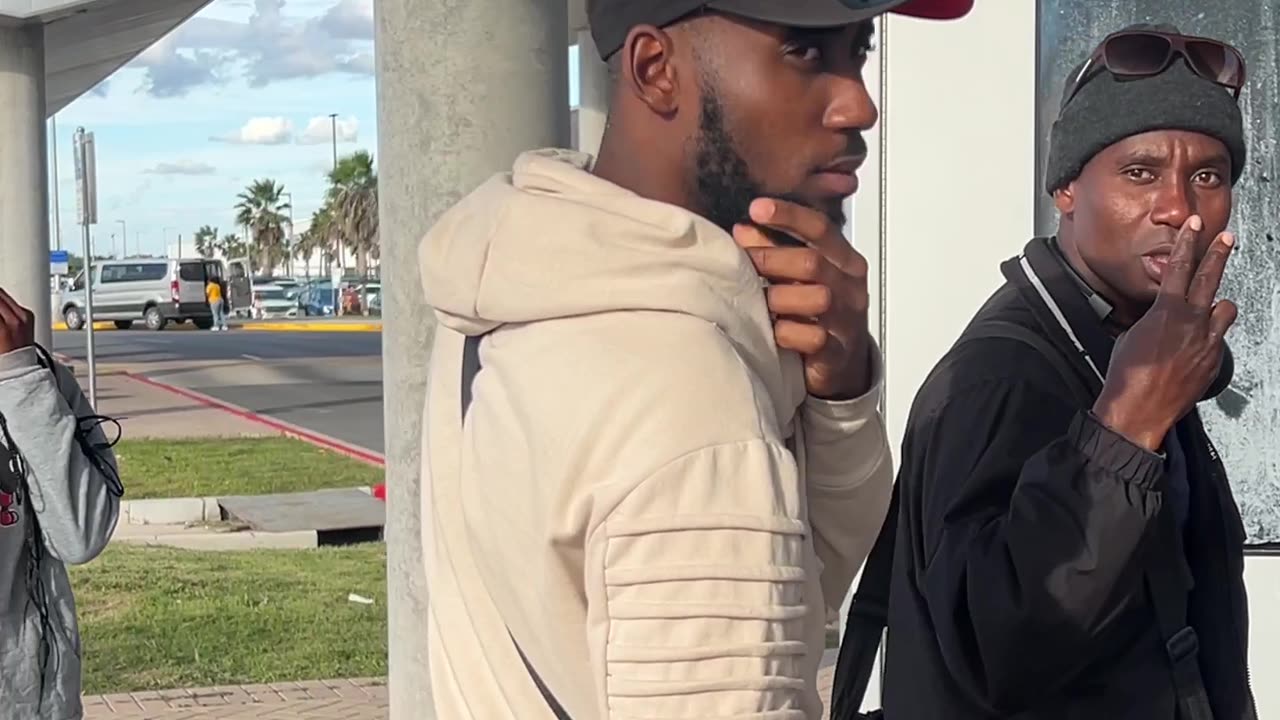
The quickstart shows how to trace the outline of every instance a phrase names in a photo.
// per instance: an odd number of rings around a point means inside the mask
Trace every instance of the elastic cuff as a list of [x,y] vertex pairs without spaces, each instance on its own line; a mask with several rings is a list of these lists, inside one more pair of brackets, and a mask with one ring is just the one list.
[[1145,489],[1152,489],[1164,476],[1164,457],[1137,445],[1103,425],[1091,412],[1081,411],[1074,417],[1067,436],[1081,453],[1092,462],[1125,481],[1134,483]]

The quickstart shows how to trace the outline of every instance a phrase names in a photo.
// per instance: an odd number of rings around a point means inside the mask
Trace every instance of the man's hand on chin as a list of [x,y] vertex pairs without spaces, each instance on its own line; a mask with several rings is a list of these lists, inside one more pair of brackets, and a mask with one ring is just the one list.
[[798,352],[803,359],[807,391],[813,396],[829,400],[847,400],[859,397],[870,389],[872,363],[868,325],[867,261],[846,240],[837,226],[823,213],[798,204],[775,199],[762,199],[752,203],[749,213],[754,224],[784,233],[804,243],[804,247],[782,247],[771,241],[759,227],[741,223],[734,227],[733,238],[749,255],[758,273],[770,283],[765,293],[778,347]]

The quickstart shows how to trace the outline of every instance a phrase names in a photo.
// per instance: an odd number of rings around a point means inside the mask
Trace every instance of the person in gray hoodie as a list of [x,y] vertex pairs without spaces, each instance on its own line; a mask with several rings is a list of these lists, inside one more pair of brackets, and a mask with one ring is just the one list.
[[107,419],[95,414],[72,373],[34,342],[34,315],[0,288],[0,718],[7,720],[77,720],[82,717],[80,642],[73,595],[65,565],[89,562],[105,548],[117,521],[121,488],[113,453],[101,426]]

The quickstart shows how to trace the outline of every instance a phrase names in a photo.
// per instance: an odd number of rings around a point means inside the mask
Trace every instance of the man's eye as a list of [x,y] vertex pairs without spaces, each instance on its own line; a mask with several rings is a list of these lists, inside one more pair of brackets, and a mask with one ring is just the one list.
[[795,45],[788,49],[788,54],[794,56],[798,59],[806,63],[815,63],[821,60],[822,56],[821,49],[815,45]]
[[1210,187],[1216,187],[1222,184],[1222,177],[1217,171],[1202,171],[1195,176],[1194,180],[1203,185]]
[[1131,179],[1139,181],[1145,181],[1153,179],[1154,175],[1149,170],[1142,168],[1130,168],[1125,170],[1125,174]]

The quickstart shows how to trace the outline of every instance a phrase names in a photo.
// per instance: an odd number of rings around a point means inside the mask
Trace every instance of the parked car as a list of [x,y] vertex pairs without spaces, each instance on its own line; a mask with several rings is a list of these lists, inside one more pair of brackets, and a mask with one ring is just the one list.
[[274,284],[255,285],[253,292],[253,302],[251,310],[251,317],[258,319],[266,319],[288,317],[297,317],[299,310],[296,301],[289,298],[283,288]]
[[[171,322],[192,321],[198,328],[207,329],[213,326],[212,312],[204,294],[208,279],[225,280],[221,261],[204,259],[135,258],[122,260],[104,260],[93,265],[93,301],[94,321],[113,321],[118,328],[127,329],[140,320],[151,330],[162,330]],[[69,330],[81,330],[86,322],[85,274],[81,272],[72,284],[72,289],[62,295],[59,310]]]
[[332,283],[327,280],[318,280],[306,285],[299,293],[296,299],[297,306],[303,316],[326,316],[334,314],[334,293]]
[[286,298],[290,300],[295,300],[302,289],[302,283],[293,278],[278,277],[273,279],[271,283],[281,288]]

